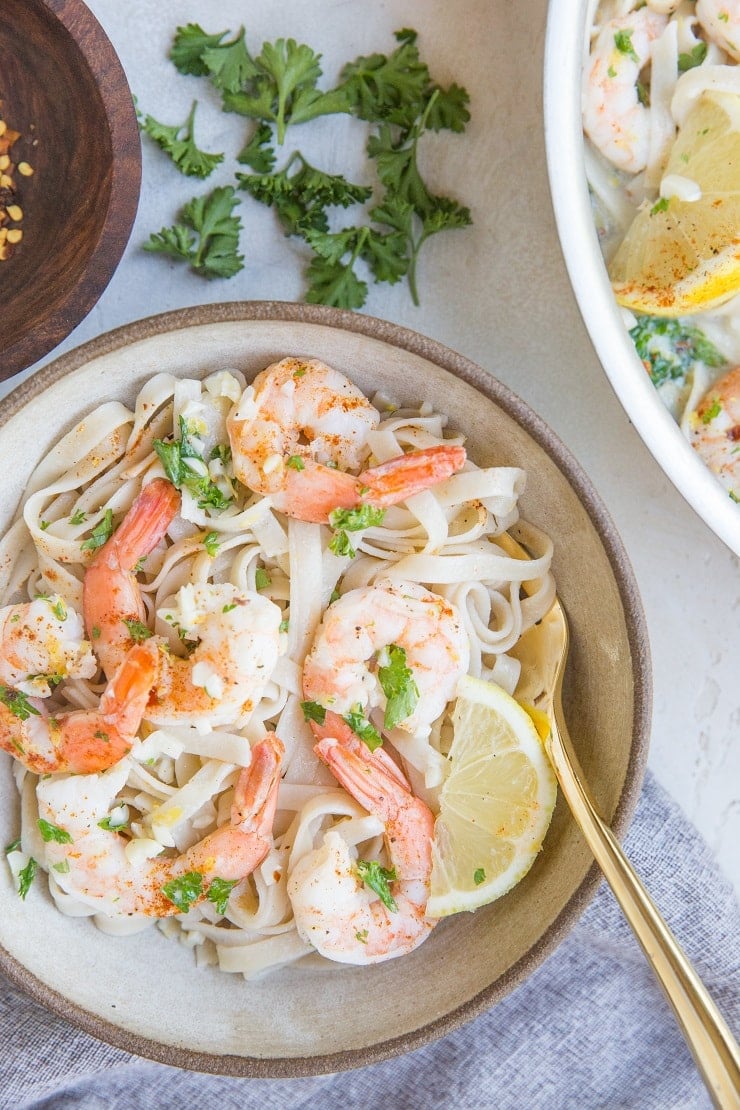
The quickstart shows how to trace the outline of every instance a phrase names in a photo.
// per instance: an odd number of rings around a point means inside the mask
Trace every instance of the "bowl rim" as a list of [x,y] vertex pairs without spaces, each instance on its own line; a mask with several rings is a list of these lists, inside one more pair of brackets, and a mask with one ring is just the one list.
[[[610,828],[620,840],[628,827],[639,798],[647,762],[652,705],[652,680],[647,624],[632,566],[622,541],[601,498],[584,469],[552,429],[521,398],[486,370],[439,342],[403,326],[363,314],[316,305],[268,301],[235,301],[194,306],[146,317],[103,334],[52,361],[14,389],[4,401],[0,426],[56,381],[94,359],[141,340],[187,328],[226,322],[280,322],[317,324],[370,337],[429,360],[483,393],[524,429],[548,453],[577,494],[603,546],[611,568],[625,618],[634,691],[634,712],[630,750],[624,785]],[[448,1034],[490,1009],[527,978],[560,944],[591,901],[603,876],[594,862],[574,894],[536,944],[498,979],[462,1005],[418,1029],[372,1045],[318,1056],[267,1058],[194,1051],[160,1043],[121,1028],[69,1001],[32,974],[0,945],[0,973],[47,1008],[98,1039],[133,1054],[175,1067],[236,1077],[289,1078],[330,1073],[368,1065],[417,1049]]]
[[115,273],[130,236],[138,208],[141,179],[141,145],[134,103],[121,61],[101,24],[82,0],[33,0],[66,30],[80,55],[82,63],[90,70],[102,101],[111,136],[112,162],[110,196],[101,232],[85,267],[61,303],[44,318],[41,327],[34,327],[5,349],[0,360],[0,380],[13,377],[50,352],[73,331],[95,305]]
[[622,319],[602,257],[592,215],[585,168],[581,107],[582,70],[587,32],[597,0],[550,0],[545,37],[543,95],[546,160],[553,208],[562,252],[578,307],[593,346],[609,382],[640,437],[671,482],[697,515],[736,555],[740,555],[740,510],[701,460],[659,398],[639,358]]

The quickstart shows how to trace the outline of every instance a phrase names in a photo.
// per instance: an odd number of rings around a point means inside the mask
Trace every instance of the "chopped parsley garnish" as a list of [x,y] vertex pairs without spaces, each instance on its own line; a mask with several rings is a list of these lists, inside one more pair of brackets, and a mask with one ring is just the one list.
[[69,519],[69,522],[71,525],[78,526],[85,522],[87,516],[86,512],[80,509],[75,512]]
[[49,528],[51,522],[43,519],[39,521],[40,530],[45,531]]
[[227,613],[237,608],[237,604],[235,601],[231,603],[227,603],[223,605],[222,610],[223,613]]
[[357,874],[364,883],[379,896],[384,905],[393,912],[398,912],[398,906],[390,890],[390,883],[396,880],[397,876],[394,868],[389,869],[383,868],[378,861],[369,861],[359,860],[356,865]]
[[321,725],[325,723],[326,709],[318,703],[313,701],[302,701],[301,706],[305,721],[314,721]]
[[270,586],[272,581],[270,576],[266,569],[258,566],[255,573],[255,586],[258,591],[266,588]]
[[66,859],[52,865],[52,869],[58,873],[62,874],[66,874],[70,872],[71,868],[70,867],[69,861]]
[[702,414],[701,419],[703,424],[707,425],[722,412],[722,405],[719,397],[715,397],[712,403]]
[[21,838],[19,837],[13,841],[7,845],[6,845],[4,850],[6,855],[10,854],[17,851],[21,851]]
[[356,931],[355,938],[361,943],[367,943],[368,936],[369,934],[367,929],[366,929]]
[[305,463],[303,459],[300,455],[290,455],[286,461],[286,466],[297,471],[301,471],[305,469]]
[[63,600],[60,598],[52,604],[50,603],[52,611],[58,620],[64,622],[67,618],[68,612]]
[[722,368],[726,361],[699,329],[678,319],[645,316],[637,316],[636,325],[629,331],[638,355],[647,369],[653,383],[657,387],[668,381],[683,384],[694,363],[700,362],[711,368]]
[[334,532],[328,546],[330,551],[338,557],[347,557],[354,558],[356,552],[347,534],[344,530],[338,530]]
[[702,64],[706,57],[708,48],[707,43],[703,41],[699,41],[689,52],[683,52],[678,54],[678,72],[684,72]]
[[279,625],[279,632],[283,633],[287,633],[289,629],[289,619],[282,619]]
[[344,715],[343,719],[357,736],[366,744],[371,751],[382,745],[383,741],[381,735],[369,720],[363,715],[358,707],[352,709],[349,713]]
[[28,862],[24,868],[18,873],[18,892],[21,898],[25,900],[36,875],[38,867],[37,863],[33,857],[30,857]]
[[335,531],[328,548],[336,555],[353,557],[356,553],[346,532],[358,531],[382,524],[385,514],[385,509],[375,507],[369,504],[363,504],[355,508],[347,509],[335,509],[329,515],[329,523]]
[[179,423],[180,437],[172,441],[154,440],[153,446],[162,464],[168,479],[178,489],[186,488],[195,498],[200,509],[210,508],[220,512],[231,503],[231,498],[225,496],[220,488],[208,477],[197,474],[187,463],[188,458],[204,462],[200,452],[194,443],[186,420],[181,415]]
[[474,873],[473,878],[475,885],[480,885],[484,882],[486,877],[484,868],[477,868]]
[[22,692],[4,685],[0,685],[0,701],[8,708],[10,712],[20,720],[25,722],[31,715],[36,716],[40,715],[39,711],[32,706],[29,701],[27,695]]
[[411,670],[406,664],[406,650],[395,644],[390,644],[387,650],[388,664],[378,667],[378,679],[387,699],[384,720],[385,728],[392,728],[412,714],[420,695]]
[[94,551],[103,546],[113,533],[113,514],[112,509],[107,509],[104,514],[103,518],[94,526],[89,537],[80,544],[83,551]]
[[118,832],[125,828],[128,824],[128,818],[126,809],[121,805],[112,812],[98,822],[98,827],[106,831]]
[[632,39],[633,29],[621,29],[614,34],[614,40],[617,50],[635,62],[639,63],[640,59],[632,43]]
[[150,638],[153,634],[146,624],[136,619],[124,619],[123,622],[126,626],[132,639],[138,643]]
[[175,905],[180,912],[187,912],[192,904],[202,896],[203,878],[201,873],[192,870],[162,885],[161,890],[165,897]]
[[65,830],[55,825],[48,822],[42,818],[38,818],[37,824],[43,841],[47,843],[54,842],[61,844],[72,843],[72,836]]
[[207,899],[214,904],[218,913],[224,915],[226,910],[230,894],[238,880],[226,880],[215,876],[210,885],[207,894]]
[[669,198],[665,197],[661,197],[650,209],[650,216],[654,215],[658,213],[667,211],[669,206]]
[[219,548],[219,533],[212,531],[206,534],[203,539],[203,544],[206,551],[209,556],[214,557],[217,555]]

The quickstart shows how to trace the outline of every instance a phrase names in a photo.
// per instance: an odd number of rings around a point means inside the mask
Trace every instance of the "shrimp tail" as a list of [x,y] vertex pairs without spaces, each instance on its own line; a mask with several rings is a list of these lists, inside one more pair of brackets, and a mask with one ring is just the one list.
[[88,569],[98,566],[104,566],[113,570],[133,571],[139,560],[151,552],[164,536],[179,508],[180,495],[170,481],[158,477],[145,486],[126,514],[123,520],[111,537],[97,552]]
[[134,570],[140,559],[149,554],[162,539],[179,508],[180,494],[168,480],[157,478],[145,486],[114,533],[99,549],[85,572],[83,584],[83,607],[85,627],[106,676],[110,677],[134,643],[127,622],[143,622],[145,612]]
[[466,460],[466,451],[462,446],[443,444],[402,455],[363,472],[359,479],[360,483],[369,489],[361,494],[361,500],[380,508],[387,507],[425,490],[447,479],[463,467]]

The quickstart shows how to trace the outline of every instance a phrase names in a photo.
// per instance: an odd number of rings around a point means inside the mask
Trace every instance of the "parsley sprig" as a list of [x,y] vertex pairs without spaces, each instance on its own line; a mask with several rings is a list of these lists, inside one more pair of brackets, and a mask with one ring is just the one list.
[[171,158],[183,174],[203,179],[208,177],[224,158],[224,153],[206,153],[197,146],[194,136],[194,120],[198,102],[195,100],[192,105],[189,115],[183,123],[175,125],[164,125],[149,114],[139,115],[139,127],[154,140]]
[[154,440],[153,446],[163,466],[167,477],[177,489],[187,488],[193,495],[201,509],[209,508],[218,511],[225,509],[231,502],[231,498],[226,495],[219,486],[208,477],[196,472],[188,463],[188,458],[204,463],[203,457],[184,418],[180,415],[179,422],[180,437],[172,440]]
[[[464,228],[471,223],[470,210],[453,198],[433,194],[419,169],[418,152],[423,136],[431,131],[463,132],[469,119],[467,90],[454,83],[445,89],[435,82],[419,52],[416,32],[407,28],[397,32],[395,50],[362,56],[344,66],[335,89],[319,88],[321,54],[289,37],[263,43],[256,56],[248,49],[243,26],[232,38],[227,30],[211,34],[195,23],[178,28],[169,56],[180,73],[208,78],[221,95],[224,110],[256,121],[236,160],[253,172],[236,174],[237,187],[273,210],[287,235],[302,239],[312,251],[306,271],[306,301],[353,309],[362,308],[369,292],[365,276],[391,285],[406,279],[414,304],[419,304],[417,272],[419,255],[425,242],[440,231]],[[178,223],[151,236],[145,247],[189,262],[195,271],[209,277],[230,277],[243,267],[243,258],[238,254],[240,221],[232,212],[238,201],[231,186],[224,186],[204,198],[195,198],[182,210]],[[330,174],[312,165],[302,153],[295,150],[278,170],[275,144],[282,146],[288,128],[327,114],[348,114],[370,125],[366,151],[376,184],[353,183],[340,174]],[[193,145],[193,111],[180,128],[169,128],[146,116],[144,130],[170,153],[182,172],[204,172],[219,155],[207,155]],[[337,228],[332,209],[366,206],[355,223]]]

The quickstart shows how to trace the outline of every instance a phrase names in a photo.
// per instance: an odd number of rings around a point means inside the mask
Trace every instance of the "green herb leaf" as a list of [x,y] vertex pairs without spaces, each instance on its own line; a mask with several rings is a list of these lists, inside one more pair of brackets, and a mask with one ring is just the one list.
[[207,899],[214,904],[219,914],[225,915],[230,894],[235,885],[237,885],[237,880],[225,880],[216,876],[211,882],[207,894]]
[[268,124],[261,124],[255,130],[238,155],[236,160],[241,164],[247,165],[258,175],[269,175],[273,170],[276,158],[275,153],[271,145],[272,131]]
[[69,519],[69,523],[74,526],[78,526],[85,522],[87,514],[82,510],[77,510]]
[[478,868],[474,871],[473,880],[476,885],[480,885],[484,882],[486,877],[484,868]]
[[266,588],[270,586],[272,581],[270,576],[266,569],[258,566],[255,573],[255,586],[258,591]]
[[355,508],[349,509],[335,509],[329,515],[329,522],[333,528],[340,528],[346,531],[358,531],[382,524],[386,510],[367,504],[363,504]]
[[81,550],[86,551],[94,551],[103,546],[113,533],[113,512],[110,508],[105,511],[103,518],[93,528],[89,537],[81,543]]
[[316,702],[310,701],[302,701],[301,706],[305,721],[314,721],[323,726],[325,720],[326,710],[323,706]]
[[189,115],[183,123],[176,125],[167,125],[163,124],[150,115],[144,115],[140,120],[140,127],[173,161],[183,174],[204,179],[223,161],[224,153],[206,153],[197,146],[194,136],[194,123],[197,101],[194,101]]
[[381,746],[383,742],[381,735],[369,720],[362,713],[358,706],[342,717],[352,730],[367,746],[372,751]]
[[388,664],[378,668],[378,679],[387,699],[384,721],[384,727],[391,729],[411,715],[419,699],[420,694],[411,670],[406,664],[406,650],[394,643],[387,648]]
[[164,884],[161,888],[161,892],[177,907],[180,912],[187,912],[192,904],[202,896],[203,878],[201,873],[192,870]]
[[640,315],[630,332],[636,351],[649,373],[653,384],[657,387],[669,381],[684,385],[697,362],[714,369],[723,368],[727,363],[721,354],[698,328],[679,319],[663,318]]
[[72,836],[65,830],[55,825],[48,822],[42,818],[38,818],[37,824],[42,838],[44,842],[55,842],[61,844],[72,843]]
[[292,455],[287,458],[286,462],[286,466],[297,471],[301,471],[305,469],[305,463],[303,459],[300,455]]
[[706,58],[708,47],[706,42],[700,41],[687,53],[679,53],[678,58],[678,68],[679,72],[684,72],[690,69],[701,65]]
[[56,872],[62,874],[66,874],[70,872],[71,868],[68,860],[66,859],[52,865],[52,869]]
[[640,59],[634,48],[632,41],[633,29],[621,29],[614,34],[614,42],[618,51],[628,57],[633,61],[639,63]]
[[382,867],[378,861],[369,861],[359,860],[355,866],[360,879],[379,896],[384,905],[393,912],[398,912],[398,906],[390,890],[390,883],[396,880],[397,876],[394,868],[387,869]]
[[338,557],[344,557],[355,558],[356,552],[346,532],[342,530],[336,530],[329,543],[328,547],[331,552]]
[[5,705],[12,714],[23,722],[32,716],[40,716],[39,711],[32,706],[29,701],[27,695],[22,692],[4,685],[0,685],[0,702]]
[[712,422],[722,411],[722,405],[719,397],[715,397],[712,403],[703,413],[701,417],[702,422],[705,426]]
[[5,846],[4,850],[6,855],[16,852],[21,850],[21,838],[19,837],[13,841]]
[[124,619],[123,622],[126,626],[132,639],[137,643],[142,642],[153,635],[152,631],[142,622],[136,619]]
[[244,28],[242,27],[231,41],[208,45],[200,53],[200,60],[215,87],[229,93],[236,93],[249,81],[259,75],[260,71],[248,51],[245,40]]
[[206,551],[209,556],[214,557],[218,554],[220,544],[219,543],[219,532],[211,531],[206,534],[203,539],[203,544]]
[[[106,831],[118,832],[127,827],[128,823],[128,818],[126,814],[126,810],[122,807],[117,807],[113,812],[97,822],[98,826]],[[119,814],[118,818],[114,815],[117,810]]]
[[169,55],[179,72],[186,75],[204,76],[209,72],[202,59],[204,51],[217,46],[229,32],[225,31],[214,34],[207,34],[198,24],[190,23],[183,27],[178,27]]
[[38,865],[34,858],[30,857],[28,863],[18,874],[18,893],[24,901],[36,876]]
[[187,261],[195,272],[209,278],[229,278],[243,269],[243,257],[238,252],[241,220],[232,213],[238,203],[233,186],[217,187],[207,196],[195,197],[181,210],[179,223],[151,235],[143,249],[167,254],[174,258]]

